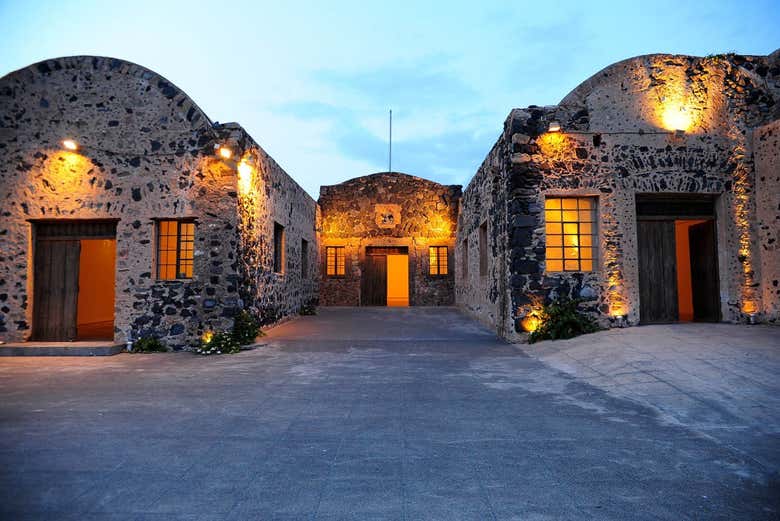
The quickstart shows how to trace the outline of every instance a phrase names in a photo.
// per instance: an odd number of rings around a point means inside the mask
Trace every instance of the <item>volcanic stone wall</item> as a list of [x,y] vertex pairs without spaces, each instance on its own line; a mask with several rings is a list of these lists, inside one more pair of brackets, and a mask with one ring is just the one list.
[[[591,77],[556,106],[513,110],[506,122],[504,133],[464,194],[461,221],[481,214],[492,189],[483,179],[491,168],[504,183],[507,230],[492,237],[507,244],[506,274],[509,311],[502,325],[502,314],[496,313],[496,328],[515,341],[524,339],[521,321],[544,303],[563,295],[584,300],[581,308],[592,313],[604,326],[610,324],[613,315],[627,315],[629,325],[639,322],[635,195],[639,193],[715,194],[716,202],[722,318],[727,321],[742,321],[761,299],[760,256],[757,247],[755,168],[749,140],[750,129],[778,117],[779,71],[777,54],[770,57],[723,56],[707,58],[661,55],[646,56],[620,62]],[[596,269],[589,272],[554,273],[545,271],[544,198],[548,196],[591,196],[597,199],[599,256]],[[473,283],[458,289],[459,304],[468,310],[482,304],[473,293]],[[670,107],[674,124],[688,127],[683,135],[669,130]],[[550,121],[560,122],[563,132],[547,132]],[[500,305],[501,297],[488,299],[491,305]],[[464,233],[472,233],[467,225],[459,235]]]
[[[506,330],[506,322],[511,310],[507,296],[508,286],[508,257],[506,190],[506,168],[510,151],[507,141],[508,132],[506,128],[465,190],[462,199],[458,222],[455,260],[456,268],[456,304],[467,313],[489,327],[495,328],[500,336],[507,336],[512,332]],[[480,229],[485,226],[487,241],[487,271],[480,271]]]
[[[231,136],[228,141],[235,149],[243,152],[237,161],[239,217],[239,293],[245,308],[260,317],[262,324],[272,324],[286,317],[298,314],[303,305],[314,305],[318,304],[319,280],[317,217],[317,204],[238,124],[228,124]],[[284,228],[283,261],[282,271],[274,272],[274,229],[277,224]],[[304,253],[302,241],[306,241],[307,247]]]
[[753,137],[756,171],[757,222],[758,244],[760,259],[761,284],[763,303],[763,319],[770,322],[780,322],[780,120],[756,129]]
[[[321,238],[320,253],[322,277],[320,288],[320,302],[325,305],[357,306],[361,304],[361,274],[367,246],[404,246],[408,248],[410,263],[410,305],[452,305],[454,301],[453,253],[458,207],[461,191],[461,186],[445,186],[413,176],[393,172],[375,174],[350,180],[338,185],[321,187],[319,202],[321,213]],[[325,268],[325,250],[326,246],[344,246],[346,255],[346,272],[344,277],[327,276]],[[446,276],[433,276],[429,274],[428,246],[448,246],[449,272]]]
[[[246,278],[250,275],[245,267],[243,216],[239,211],[236,163],[216,157],[213,146],[234,135],[234,128],[214,126],[202,111],[179,89],[149,69],[116,59],[93,57],[72,57],[42,62],[0,78],[0,341],[25,341],[31,334],[35,219],[117,219],[115,325],[114,341],[123,342],[143,336],[159,336],[173,349],[190,349],[204,330],[231,328],[234,314],[247,305],[258,308],[277,306],[277,315],[293,311],[296,305],[278,306],[279,289],[271,290],[267,299],[249,299],[238,290],[258,294]],[[157,218],[193,218],[196,222],[193,278],[178,280],[157,280],[155,267]],[[291,187],[293,183],[265,154],[257,151],[264,181],[261,207],[287,213],[288,220],[295,220],[298,211],[306,210],[300,219],[309,220],[315,203]],[[77,152],[64,150],[60,142],[69,137],[81,145]],[[266,219],[256,232],[267,234]],[[266,289],[270,283],[264,280],[255,285]],[[311,295],[311,283],[309,290],[299,290],[300,295]]]

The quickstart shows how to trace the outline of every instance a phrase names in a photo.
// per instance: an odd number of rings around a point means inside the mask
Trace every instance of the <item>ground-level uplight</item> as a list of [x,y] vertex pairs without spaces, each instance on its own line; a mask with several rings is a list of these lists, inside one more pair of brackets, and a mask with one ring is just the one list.
[[61,143],[64,148],[68,150],[74,151],[78,150],[78,145],[74,140],[70,139],[64,139]]

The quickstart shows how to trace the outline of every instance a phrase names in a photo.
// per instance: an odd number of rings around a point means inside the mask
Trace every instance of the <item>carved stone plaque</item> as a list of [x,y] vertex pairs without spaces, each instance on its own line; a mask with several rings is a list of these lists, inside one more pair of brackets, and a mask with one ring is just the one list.
[[375,220],[377,225],[381,228],[393,228],[401,223],[400,205],[394,204],[375,204],[375,210],[376,216]]

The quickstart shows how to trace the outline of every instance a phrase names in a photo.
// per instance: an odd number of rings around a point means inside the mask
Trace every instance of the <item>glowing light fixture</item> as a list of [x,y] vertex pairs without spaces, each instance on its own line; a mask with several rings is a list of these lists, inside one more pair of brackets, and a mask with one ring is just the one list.
[[541,319],[535,314],[530,314],[521,320],[521,325],[526,332],[532,333],[538,329],[541,324]]
[[218,150],[218,154],[223,158],[225,159],[229,159],[232,157],[233,153],[231,149],[225,146],[220,146]]
[[201,339],[204,344],[209,344],[212,340],[214,335],[213,331],[209,330],[207,330],[202,334]]
[[74,140],[70,139],[66,139],[61,142],[61,143],[64,148],[68,150],[74,151],[78,150],[78,145]]
[[561,126],[559,121],[550,121],[548,125],[548,132],[560,132],[561,130]]

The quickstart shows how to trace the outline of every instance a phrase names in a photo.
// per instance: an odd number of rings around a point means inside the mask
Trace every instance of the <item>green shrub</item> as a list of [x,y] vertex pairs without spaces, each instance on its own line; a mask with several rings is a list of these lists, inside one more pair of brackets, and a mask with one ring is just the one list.
[[258,336],[263,336],[263,334],[260,330],[260,324],[258,319],[246,310],[243,310],[235,316],[232,334],[235,340],[241,345],[245,345],[252,344]]
[[599,327],[592,318],[578,310],[579,300],[565,299],[560,299],[543,307],[539,314],[540,324],[534,331],[530,333],[528,338],[529,344],[541,340],[567,339],[580,335],[597,331]]
[[240,351],[241,345],[236,339],[232,333],[228,331],[221,331],[223,332],[209,333],[204,334],[201,340],[201,344],[199,348],[196,352],[202,355],[227,354],[234,354]]
[[303,316],[313,315],[317,314],[316,306],[313,302],[309,302],[304,304],[300,307],[299,314]]
[[132,352],[144,353],[157,352],[167,352],[168,350],[164,343],[156,337],[146,336],[138,339],[133,343]]

